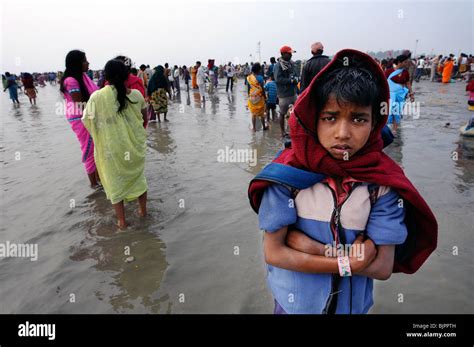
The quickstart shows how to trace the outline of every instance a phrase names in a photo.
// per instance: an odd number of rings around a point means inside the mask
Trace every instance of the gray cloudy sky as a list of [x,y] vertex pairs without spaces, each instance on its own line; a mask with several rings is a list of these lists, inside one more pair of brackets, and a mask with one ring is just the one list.
[[415,49],[415,40],[419,39],[416,53],[457,54],[461,52],[473,53],[473,24],[474,10],[473,1],[349,1],[325,2],[321,1],[289,2],[246,1],[194,2],[178,0],[156,2],[141,0],[124,1],[4,0],[1,4],[1,44],[2,70],[9,72],[63,70],[65,54],[72,49],[85,50],[92,69],[102,68],[108,60],[119,54],[128,55],[138,65],[145,63],[154,66],[166,62],[179,65],[215,58],[218,64],[228,61],[241,62],[258,60],[257,41],[261,42],[261,61],[268,61],[270,56],[278,56],[279,47],[285,44],[292,46],[297,52],[293,59],[307,59],[310,54],[310,45],[315,41],[323,42],[326,54],[332,55],[342,48],[352,48],[364,51],[373,51],[395,49]]

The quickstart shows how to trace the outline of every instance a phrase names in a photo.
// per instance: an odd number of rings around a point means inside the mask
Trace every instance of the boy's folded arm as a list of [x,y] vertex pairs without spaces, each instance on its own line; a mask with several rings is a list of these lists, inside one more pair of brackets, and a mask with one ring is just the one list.
[[286,239],[286,245],[291,248],[298,251],[314,255],[325,255],[326,251],[326,247],[324,244],[317,241],[311,238],[302,232],[295,230],[291,230],[287,232]]
[[287,246],[285,242],[288,228],[284,227],[279,230],[274,232],[264,232],[264,248],[265,260],[267,264],[289,270],[310,273],[339,273],[337,259],[334,258],[300,252]]
[[355,274],[368,277],[379,280],[385,280],[389,279],[392,273],[393,269],[395,250],[395,245],[381,245],[376,247],[378,249],[376,258],[372,262],[369,266],[364,269],[360,271],[355,273]]
[[[393,268],[395,245],[381,245],[376,247],[378,250],[376,258],[363,270],[353,273],[355,274],[364,276],[379,280],[386,280],[390,278]],[[326,250],[325,245],[313,239],[301,232],[293,230],[287,232],[286,241],[286,245],[291,248],[300,252],[315,255],[325,256],[325,252]],[[331,253],[336,255],[336,252]]]
[[[271,265],[282,268],[295,271],[311,273],[339,273],[338,269],[337,258],[324,256],[324,245],[313,240],[303,234],[305,249],[308,248],[309,252],[301,251],[292,248],[287,245],[287,241],[288,225],[294,224],[297,220],[297,215],[291,193],[287,188],[281,185],[271,185],[264,193],[259,210],[259,225],[261,230],[266,230],[264,237],[264,249],[266,262]],[[370,261],[359,261],[355,258],[351,260],[351,266],[355,270],[363,268],[369,265]],[[308,247],[307,241],[311,241],[310,242]],[[290,232],[290,241],[292,236]]]
[[403,243],[407,236],[407,229],[404,221],[405,215],[404,203],[399,194],[394,190],[390,190],[379,198],[372,208],[366,228],[367,235],[374,243],[377,247],[378,251],[377,256],[373,262],[364,270],[357,274],[380,280],[386,280],[391,276],[393,269],[395,249],[395,245]]

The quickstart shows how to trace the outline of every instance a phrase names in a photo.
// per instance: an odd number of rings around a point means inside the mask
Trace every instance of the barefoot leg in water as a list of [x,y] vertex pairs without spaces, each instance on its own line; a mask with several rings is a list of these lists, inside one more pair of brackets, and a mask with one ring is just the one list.
[[117,226],[121,229],[125,229],[127,226],[127,224],[125,218],[124,203],[122,200],[121,202],[114,204],[113,204],[118,220]]
[[252,115],[252,128],[253,132],[256,132],[256,117]]
[[398,124],[395,122],[393,122],[393,125],[392,132],[395,137],[397,136]]
[[97,170],[93,172],[89,174],[88,173],[88,177],[90,181],[91,188],[93,188],[98,185],[97,174]]
[[138,212],[141,217],[145,217],[147,214],[146,204],[147,202],[147,192],[144,192],[138,199],[139,206],[139,210]]

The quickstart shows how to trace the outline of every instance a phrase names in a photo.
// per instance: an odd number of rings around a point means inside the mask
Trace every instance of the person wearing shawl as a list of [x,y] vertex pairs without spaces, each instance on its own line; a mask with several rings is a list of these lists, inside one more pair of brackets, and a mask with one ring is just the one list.
[[255,63],[252,67],[252,73],[247,76],[248,96],[248,107],[251,114],[252,120],[252,130],[256,133],[256,120],[258,116],[262,123],[263,131],[268,129],[265,123],[265,106],[266,102],[265,100],[264,85],[263,87],[264,82],[263,78],[260,74],[261,69],[261,65],[259,63]]
[[292,144],[285,149],[250,182],[248,193],[251,206],[258,214],[260,229],[264,230],[264,251],[268,272],[268,283],[275,300],[275,313],[347,314],[367,313],[373,304],[373,279],[387,280],[393,272],[415,273],[435,249],[437,242],[437,222],[429,207],[398,165],[383,152],[382,131],[387,120],[389,89],[384,74],[376,62],[366,54],[352,49],[346,49],[337,53],[329,64],[319,72],[298,99],[289,120]]
[[138,199],[139,207],[138,214],[142,217],[146,217],[147,184],[144,171],[146,148],[146,131],[142,125],[146,115],[146,103],[141,93],[137,90],[128,88],[125,84],[129,73],[127,68],[121,60],[110,60],[103,68],[108,85],[91,95],[83,114],[82,121],[84,125],[93,137],[95,146],[94,154],[98,171],[107,197],[111,202],[115,210],[118,220],[118,227],[123,230],[128,225],[125,216],[124,203]]
[[150,101],[152,105],[154,111],[158,118],[158,122],[161,122],[160,115],[162,112],[164,115],[164,121],[167,122],[168,100],[167,94],[171,97],[170,83],[169,82],[165,75],[165,70],[163,66],[160,65],[155,68],[155,72],[152,76],[148,84],[148,88],[147,92],[150,97]]
[[84,52],[77,50],[73,50],[68,53],[66,57],[66,69],[60,81],[60,90],[63,94],[66,104],[66,117],[78,139],[82,150],[82,160],[92,188],[99,186],[99,179],[94,159],[94,143],[91,136],[81,121],[83,106],[89,99],[92,93],[99,89],[88,76],[86,72],[88,71],[89,63]]
[[442,65],[442,83],[450,83],[453,69],[454,67],[454,63],[452,58],[451,55],[450,55]]

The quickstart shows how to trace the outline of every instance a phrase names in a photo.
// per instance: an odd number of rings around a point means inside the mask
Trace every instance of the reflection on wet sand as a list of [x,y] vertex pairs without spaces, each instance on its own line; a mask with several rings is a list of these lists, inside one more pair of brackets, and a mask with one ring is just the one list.
[[165,255],[166,246],[160,238],[150,232],[151,226],[150,221],[142,218],[132,212],[136,207],[134,203],[130,203],[126,207],[131,217],[130,222],[131,226],[125,231],[118,232],[110,221],[110,207],[103,195],[99,192],[89,195],[87,201],[92,214],[98,217],[97,221],[87,220],[80,229],[87,230],[86,238],[81,241],[78,246],[72,246],[70,260],[75,261],[93,260],[97,263],[93,266],[96,270],[108,273],[111,277],[110,285],[117,288],[118,292],[114,291],[113,296],[109,292],[105,293],[98,290],[94,293],[98,300],[107,300],[115,312],[129,312],[134,310],[136,305],[145,308],[148,312],[157,313],[162,309],[169,311],[171,303],[160,305],[166,303],[168,298],[167,294],[158,295],[158,290],[162,282],[165,271],[168,265]]

